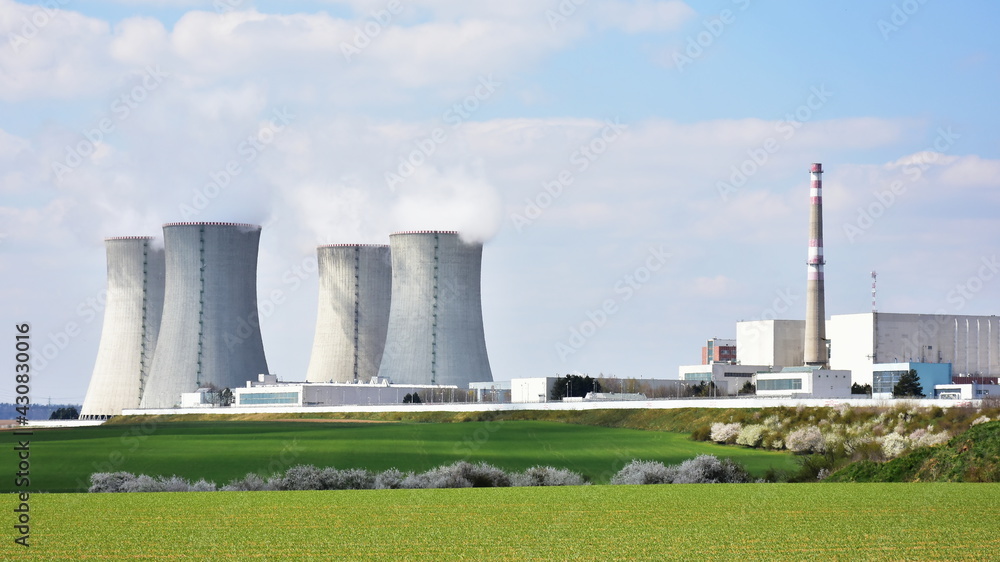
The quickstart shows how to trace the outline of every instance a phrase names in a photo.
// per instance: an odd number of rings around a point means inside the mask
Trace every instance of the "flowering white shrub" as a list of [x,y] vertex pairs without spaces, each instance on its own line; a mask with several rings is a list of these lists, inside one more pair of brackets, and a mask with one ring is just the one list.
[[910,440],[906,437],[893,432],[882,437],[881,441],[881,445],[883,453],[887,459],[891,459],[900,455],[910,447]]
[[684,462],[676,468],[676,474],[672,482],[676,484],[723,483],[747,483],[752,481],[748,472],[741,466],[728,459],[721,460],[711,455],[700,455],[695,458]]
[[740,423],[735,423],[725,424],[717,422],[712,424],[710,436],[711,440],[718,443],[722,443],[731,442],[736,439],[742,427]]
[[649,461],[633,460],[610,479],[610,484],[617,485],[671,484],[677,472],[677,467],[668,467],[658,461]]
[[512,486],[552,486],[585,485],[586,483],[582,476],[567,469],[561,469],[548,466],[535,466],[521,473],[512,474]]
[[825,440],[822,434],[818,428],[814,426],[808,426],[796,430],[789,434],[786,440],[786,449],[799,453],[816,452],[823,452],[825,449]]
[[929,425],[927,429],[917,429],[909,435],[909,439],[912,445],[918,447],[924,447],[935,446],[947,443],[951,436],[946,430],[938,433],[934,433]]
[[749,447],[757,447],[761,442],[766,429],[764,425],[755,424],[753,425],[744,426],[739,432],[736,438],[736,444],[743,445]]

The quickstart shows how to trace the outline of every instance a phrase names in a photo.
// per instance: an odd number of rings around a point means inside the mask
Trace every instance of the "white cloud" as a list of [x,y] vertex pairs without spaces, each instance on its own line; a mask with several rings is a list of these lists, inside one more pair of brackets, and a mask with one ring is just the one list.
[[596,5],[597,22],[605,26],[618,28],[628,33],[637,33],[655,31],[671,31],[677,29],[697,13],[684,2],[676,1],[639,0],[633,2],[619,0],[611,2],[602,2]]

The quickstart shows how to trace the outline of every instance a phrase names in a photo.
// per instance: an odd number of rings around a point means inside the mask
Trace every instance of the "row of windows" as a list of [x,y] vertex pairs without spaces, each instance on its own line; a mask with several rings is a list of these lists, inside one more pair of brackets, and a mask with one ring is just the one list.
[[898,370],[900,371],[875,371],[873,374],[873,384],[872,393],[892,393],[895,386],[899,381],[901,376],[908,371]]
[[299,396],[297,392],[276,392],[272,393],[245,393],[240,395],[240,405],[282,404],[297,404]]
[[757,384],[757,390],[769,390],[773,391],[784,390],[802,390],[802,378],[793,378],[791,379],[758,379]]

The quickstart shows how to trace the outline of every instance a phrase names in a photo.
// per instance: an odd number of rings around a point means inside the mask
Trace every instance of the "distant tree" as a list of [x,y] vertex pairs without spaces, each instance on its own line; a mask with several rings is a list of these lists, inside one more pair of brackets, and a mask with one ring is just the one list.
[[412,403],[417,404],[423,403],[418,393],[414,392],[412,395]]
[[866,395],[872,395],[872,386],[869,384],[861,385],[857,383],[853,383],[851,389],[851,394]]
[[738,392],[739,395],[756,395],[756,388],[754,384],[750,381],[746,381],[742,388]]
[[925,396],[916,371],[911,369],[907,372],[902,374],[898,382],[893,389],[893,397],[923,397]]
[[404,404],[408,404],[412,403],[413,399],[413,395],[411,393],[407,393],[403,398],[403,402]]
[[560,400],[566,397],[585,397],[588,392],[601,392],[601,386],[598,380],[593,378],[588,375],[584,376],[570,374],[563,377],[557,377],[556,382],[549,396],[550,400]]
[[229,406],[234,403],[235,399],[234,395],[231,389],[227,387],[219,391],[219,402],[221,406]]
[[706,382],[702,380],[699,384],[692,387],[692,395],[696,397],[707,397],[718,396],[717,388],[713,381]]
[[71,420],[79,418],[79,411],[74,407],[64,407],[57,409],[50,414],[50,420]]

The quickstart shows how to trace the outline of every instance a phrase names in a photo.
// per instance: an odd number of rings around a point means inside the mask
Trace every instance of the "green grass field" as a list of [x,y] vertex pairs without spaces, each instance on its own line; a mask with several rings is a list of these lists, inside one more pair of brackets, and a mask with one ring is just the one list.
[[[912,559],[996,559],[999,550],[1000,486],[985,484],[751,484],[737,485],[586,486],[559,488],[524,488],[300,492],[112,494],[40,494],[31,496],[32,528],[30,554],[40,560],[149,559],[281,560],[288,559],[589,559],[732,559],[749,560]],[[0,549],[0,560],[27,559],[29,553],[8,539]],[[3,506],[9,517],[14,496],[7,494]]]
[[[204,478],[222,485],[251,471],[267,476],[299,463],[379,471],[394,467],[407,471],[421,471],[460,460],[485,461],[508,470],[522,470],[539,464],[568,468],[602,484],[633,457],[675,464],[703,453],[732,458],[759,476],[769,468],[792,469],[798,465],[790,454],[732,447],[692,441],[684,434],[533,421],[438,423],[221,422],[148,423],[144,425],[115,425],[67,429],[36,430],[31,442],[31,483],[33,491],[74,492],[86,490],[92,472],[127,471],[137,474],[182,476],[190,480]],[[14,474],[15,455],[3,455],[2,464],[7,474]],[[1,479],[0,491],[12,491],[13,479]]]

